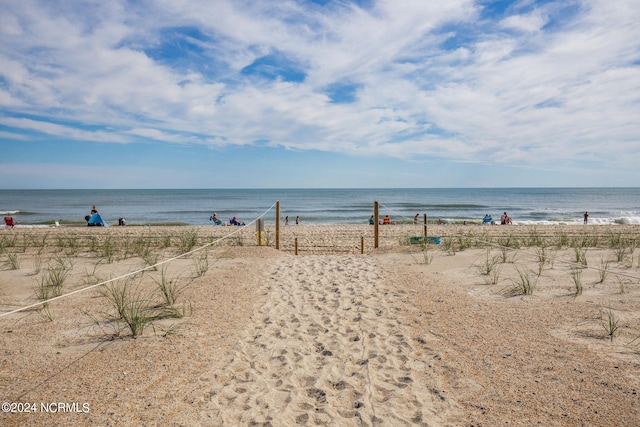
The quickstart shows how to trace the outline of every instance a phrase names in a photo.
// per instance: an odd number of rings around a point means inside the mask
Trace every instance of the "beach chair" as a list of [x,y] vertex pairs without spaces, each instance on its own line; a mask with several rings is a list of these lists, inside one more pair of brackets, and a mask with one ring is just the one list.
[[6,227],[11,228],[13,228],[16,223],[15,221],[14,223],[13,217],[4,217],[4,219]]

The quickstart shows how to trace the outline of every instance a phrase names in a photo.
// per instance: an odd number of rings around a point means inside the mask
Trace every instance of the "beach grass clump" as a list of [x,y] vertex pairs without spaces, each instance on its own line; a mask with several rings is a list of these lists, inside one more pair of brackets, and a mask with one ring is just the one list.
[[12,235],[8,236],[1,236],[0,239],[0,252],[3,251],[8,248],[14,248],[16,245],[16,237],[15,235]]
[[90,285],[88,284],[93,284],[98,283],[103,281],[104,279],[98,275],[98,269],[103,262],[105,262],[101,259],[97,259],[99,260],[93,265],[92,271],[89,271],[85,266],[85,284]]
[[622,234],[620,233],[615,233],[611,231],[610,230],[608,237],[608,244],[609,248],[614,249],[619,248],[622,244],[622,239],[623,241]]
[[574,284],[574,295],[577,296],[582,294],[583,290],[582,277],[581,277],[583,270],[583,268],[579,267],[571,267],[570,271],[570,275]]
[[507,289],[507,296],[528,295],[532,295],[533,293],[539,276],[532,274],[533,272],[525,268],[521,269],[518,267],[516,267],[517,277],[512,280],[513,286]]
[[209,262],[208,253],[206,250],[201,253],[193,257],[194,265],[194,272],[196,277],[200,277],[204,275],[208,271],[209,267]]
[[540,276],[547,265],[551,265],[553,257],[549,252],[548,248],[545,246],[540,246],[535,249],[536,256],[537,260],[537,264],[538,268],[537,275]]
[[231,245],[240,247],[244,246],[244,237],[242,233],[237,233],[233,239],[230,239]]
[[81,248],[81,243],[80,239],[76,236],[70,236],[64,237],[60,236],[56,236],[56,243],[57,247],[63,251],[67,255],[74,255],[78,254]]
[[501,271],[502,263],[499,256],[491,256],[491,252],[489,248],[487,248],[486,255],[485,259],[477,266],[478,270],[480,274],[489,278],[489,283],[493,284],[497,284],[500,276]]
[[[62,295],[65,282],[73,267],[72,261],[64,258],[57,258],[48,262],[47,269],[42,272],[40,278],[37,280],[39,293],[38,298],[42,300]],[[47,297],[42,299],[41,295]]]
[[582,265],[582,266],[586,268],[587,266],[587,248],[585,247],[574,247],[575,262]]
[[40,254],[46,249],[49,234],[48,232],[41,235],[35,235],[29,236],[29,237],[31,241],[31,246],[32,246],[37,249],[37,253]]
[[4,263],[12,270],[16,270],[20,269],[20,264],[19,260],[18,253],[14,252],[6,252],[7,258],[6,262]]
[[569,238],[566,232],[562,231],[556,235],[555,243],[555,247],[558,249],[562,249],[569,246]]
[[151,294],[144,290],[139,284],[130,279],[126,279],[120,282],[116,282],[106,286],[103,294],[111,303],[117,314],[114,318],[115,322],[123,323],[134,338],[141,335],[146,327],[157,317],[154,308],[155,302]]
[[450,255],[455,255],[456,253],[456,248],[455,243],[453,238],[447,236],[442,239],[442,249],[448,253]]
[[143,261],[145,266],[152,266],[153,270],[157,272],[157,266],[155,266],[159,263],[160,255],[158,252],[154,251],[149,251],[141,255],[141,257]]
[[113,263],[115,256],[119,249],[117,244],[111,236],[107,236],[103,241],[101,241],[97,247],[97,251],[100,257],[104,258],[108,264]]
[[512,250],[508,247],[504,246],[499,246],[499,259],[501,263],[511,263],[515,262],[516,252],[513,252],[513,255],[510,259],[509,255],[511,251]]
[[485,257],[481,263],[477,265],[477,269],[479,274],[487,276],[491,273],[496,266],[500,264],[500,262],[498,258],[494,256],[491,256],[491,249],[487,248]]
[[463,251],[467,249],[472,247],[472,240],[473,239],[468,236],[459,235],[458,237],[457,235],[457,243],[458,251]]
[[619,319],[615,315],[612,309],[608,309],[606,310],[601,310],[602,325],[610,339],[612,343],[614,336],[619,329],[620,325]]
[[615,260],[620,263],[624,261],[627,255],[627,247],[621,243],[616,247],[613,247],[614,255]]
[[600,263],[600,267],[599,265],[598,272],[599,278],[597,283],[604,283],[604,282],[609,271],[609,264],[610,262],[601,258]]
[[55,238],[55,246],[60,249],[64,250],[67,247],[68,239],[61,235],[56,235]]
[[40,274],[42,267],[42,259],[40,255],[38,254],[34,259],[34,270],[33,274],[36,275]]
[[164,249],[169,248],[172,246],[172,239],[170,234],[168,233],[164,233],[159,240],[159,247]]
[[131,336],[136,337],[142,334],[147,327],[151,326],[155,329],[154,322],[164,319],[184,317],[191,309],[191,304],[183,303],[182,307],[176,307],[175,304],[184,287],[176,278],[169,278],[164,269],[160,278],[154,280],[161,291],[161,301],[158,300],[157,292],[142,285],[142,275],[132,276],[104,286],[100,291],[101,295],[107,299],[115,313],[109,316],[109,320],[113,321],[117,326],[116,330],[118,335],[122,329],[128,330]]
[[524,242],[524,246],[529,247],[540,247],[544,246],[544,240],[538,231],[536,227],[533,227],[532,231],[531,232],[526,238]]
[[509,235],[502,237],[498,238],[497,240],[499,245],[506,248],[518,249],[522,246],[521,245],[518,238],[510,234]]
[[163,301],[162,305],[167,306],[172,306],[177,302],[178,298],[186,286],[181,283],[181,278],[177,275],[169,277],[167,273],[167,267],[165,266],[161,269],[159,278],[152,278],[158,287]]
[[131,239],[128,236],[120,239],[120,243],[121,259],[125,260],[129,258],[134,255],[133,248],[133,247]]
[[149,240],[143,237],[139,236],[134,241],[132,245],[132,252],[139,257],[144,259],[152,252],[151,245]]
[[430,250],[430,246],[427,238],[422,240],[420,248],[421,248],[422,260],[425,265],[430,265],[432,262],[434,258],[435,254],[434,252]]
[[575,248],[594,248],[598,246],[600,239],[599,235],[595,234],[591,235],[592,234],[582,234],[575,237],[572,242],[571,246]]
[[192,229],[183,233],[179,238],[178,245],[178,249],[179,253],[184,253],[189,252],[196,247],[198,242],[198,238],[197,231]]
[[[419,264],[421,263],[427,265],[431,264],[433,260],[435,255],[434,251],[430,250],[429,244],[427,240],[423,238],[420,242],[419,260],[416,260],[416,256],[412,253],[411,254],[412,258]],[[411,245],[410,238],[405,239],[407,245]]]

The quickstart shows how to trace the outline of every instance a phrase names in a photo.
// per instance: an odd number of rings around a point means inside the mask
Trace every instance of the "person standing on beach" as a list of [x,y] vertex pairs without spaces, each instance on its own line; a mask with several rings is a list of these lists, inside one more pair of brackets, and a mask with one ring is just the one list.
[[285,218],[285,225],[289,225],[289,218],[287,215]]
[[295,223],[298,224],[299,224],[300,220],[300,218],[301,217],[297,216],[296,217]]
[[584,215],[583,216],[584,220],[584,224],[587,224],[588,220],[588,212],[585,211]]

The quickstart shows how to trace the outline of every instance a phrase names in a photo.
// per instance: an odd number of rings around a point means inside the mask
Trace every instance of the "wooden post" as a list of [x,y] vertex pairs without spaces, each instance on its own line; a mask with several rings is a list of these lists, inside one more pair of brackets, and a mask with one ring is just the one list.
[[424,217],[424,236],[425,242],[426,242],[428,238],[427,231],[427,215],[425,212]]
[[275,239],[275,246],[276,250],[280,250],[280,203],[279,201],[280,200],[276,201],[276,212]]
[[296,236],[295,241],[295,255],[298,255],[298,239]]
[[378,201],[374,201],[374,248],[378,248],[379,244],[379,208]]
[[364,254],[364,236],[361,236],[361,254]]
[[256,225],[257,231],[257,236],[258,246],[262,246],[262,238],[263,220],[264,219],[260,218],[257,221]]

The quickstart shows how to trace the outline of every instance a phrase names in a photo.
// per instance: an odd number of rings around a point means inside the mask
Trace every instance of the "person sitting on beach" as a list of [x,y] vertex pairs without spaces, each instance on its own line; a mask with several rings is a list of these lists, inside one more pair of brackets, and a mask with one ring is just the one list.
[[492,221],[492,217],[488,214],[486,214],[483,219],[483,225],[490,224]]
[[504,212],[502,216],[501,214],[501,225],[505,225],[512,224],[512,220],[511,219],[507,214],[507,212]]
[[120,226],[124,226],[126,225],[126,221],[124,217],[120,217],[118,221],[118,225]]
[[98,212],[96,205],[95,204],[93,205],[89,215],[85,216],[85,220],[86,220],[88,224],[86,225],[91,226],[101,226],[104,224],[102,223],[95,223],[89,222],[93,215],[97,214]]
[[371,217],[369,219],[369,223],[370,225],[374,225],[375,224],[375,220],[373,215],[371,215]]
[[391,221],[389,215],[385,215],[385,217],[383,219],[383,224],[386,225],[391,224]]
[[210,220],[214,222],[215,225],[222,225],[222,221],[217,217],[217,213],[214,212],[212,216],[211,215]]
[[234,216],[234,217],[230,219],[230,225],[241,226],[245,225],[245,223],[238,220],[236,216]]

